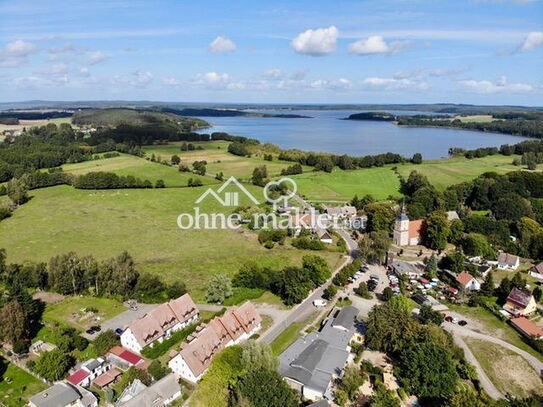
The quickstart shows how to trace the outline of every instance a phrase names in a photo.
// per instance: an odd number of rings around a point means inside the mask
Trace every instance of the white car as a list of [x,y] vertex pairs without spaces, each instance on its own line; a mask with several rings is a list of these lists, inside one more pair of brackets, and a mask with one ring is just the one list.
[[316,307],[325,307],[327,305],[327,301],[323,299],[317,299],[313,301],[313,305]]

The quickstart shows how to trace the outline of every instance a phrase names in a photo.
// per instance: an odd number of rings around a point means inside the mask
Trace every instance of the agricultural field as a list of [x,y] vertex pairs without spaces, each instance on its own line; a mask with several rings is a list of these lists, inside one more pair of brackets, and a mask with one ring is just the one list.
[[[161,276],[167,281],[183,280],[196,301],[204,301],[206,284],[214,274],[224,273],[231,276],[247,261],[256,261],[269,267],[280,268],[287,264],[296,265],[301,263],[302,256],[311,253],[285,245],[268,250],[258,243],[256,234],[243,229],[237,230],[181,230],[177,225],[177,218],[182,213],[194,213],[194,203],[207,188],[126,189],[122,190],[77,190],[67,185],[30,191],[31,200],[14,212],[13,216],[0,222],[0,247],[6,248],[9,262],[47,261],[54,255],[74,251],[81,255],[93,255],[98,259],[104,259],[119,255],[125,249],[133,256],[140,271],[154,273]],[[229,213],[230,208],[224,208],[210,196],[200,204],[200,211],[210,213]],[[340,260],[341,253],[324,251],[316,253],[327,258],[332,268]],[[262,198],[261,188],[248,185],[248,189],[258,198]],[[241,195],[240,204],[249,204],[248,199]]]
[[496,119],[491,116],[493,115],[468,115],[466,116],[456,116],[452,119],[456,120],[457,119],[463,122],[469,122],[486,123],[491,122],[495,120],[502,120],[500,119]]
[[164,165],[131,155],[125,154],[121,154],[119,157],[105,158],[77,163],[63,165],[62,167],[65,172],[77,175],[81,175],[90,172],[104,171],[105,172],[112,172],[118,175],[126,176],[130,175],[141,179],[150,181],[154,184],[157,180],[162,179],[167,187],[186,187],[189,178],[199,178],[204,185],[219,183],[213,178],[205,176],[199,176],[189,172],[180,172],[176,167]]
[[48,387],[47,385],[25,371],[4,359],[0,357],[0,405],[7,407],[24,407],[27,403],[27,399],[37,393],[44,390]]
[[[300,192],[311,201],[336,201],[343,202],[349,200],[356,194],[360,197],[368,193],[379,199],[383,199],[389,196],[400,196],[399,188],[400,184],[397,176],[392,169],[394,165],[388,165],[383,167],[345,171],[336,168],[332,173],[314,172],[295,176]],[[427,176],[430,182],[439,190],[444,190],[447,186],[471,180],[483,173],[491,171],[499,173],[505,173],[522,169],[511,164],[515,156],[508,156],[496,155],[470,160],[460,157],[438,160],[426,161],[419,165],[409,163],[396,165],[399,173],[404,177],[408,177],[411,171],[415,170]]]
[[526,360],[519,355],[509,350],[498,345],[471,338],[465,338],[466,342],[492,382],[503,394],[509,394],[516,397],[529,397],[533,393],[543,395],[543,385],[538,373],[530,366]]
[[[275,158],[273,161],[265,161],[262,156],[243,157],[230,154],[227,150],[229,142],[223,141],[212,141],[210,142],[190,142],[196,146],[201,146],[204,150],[183,151],[179,150],[182,143],[173,143],[166,145],[161,145],[144,147],[144,152],[149,156],[154,153],[156,157],[169,160],[172,155],[176,154],[180,156],[182,162],[189,166],[195,161],[200,161],[204,160],[208,162],[207,171],[213,174],[223,172],[226,177],[234,176],[238,178],[246,179],[250,178],[255,167],[266,165],[269,176],[279,176],[282,169],[286,168],[294,164],[294,162],[280,161]],[[304,167],[304,171],[312,171],[312,167]]]

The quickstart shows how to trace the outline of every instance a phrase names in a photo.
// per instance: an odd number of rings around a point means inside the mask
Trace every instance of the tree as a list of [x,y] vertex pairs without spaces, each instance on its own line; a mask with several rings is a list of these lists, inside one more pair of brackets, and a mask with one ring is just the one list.
[[331,276],[331,271],[329,266],[326,260],[320,256],[314,255],[307,255],[302,258],[302,266],[304,270],[308,273],[309,277],[313,282],[315,286],[319,286],[326,282]]
[[231,280],[228,276],[219,274],[213,276],[207,287],[207,295],[206,297],[208,302],[213,302],[222,303],[226,298],[231,297],[233,293]]
[[428,179],[425,175],[421,174],[416,171],[412,171],[409,176],[408,179],[403,181],[401,186],[402,192],[409,196],[411,196],[418,190],[424,187],[430,186]]
[[463,236],[464,226],[463,222],[459,219],[454,219],[450,224],[450,231],[449,240],[453,243],[458,243],[462,237]]
[[369,402],[369,407],[400,407],[401,405],[400,401],[392,391],[389,391],[381,385],[378,385],[376,389]]
[[171,372],[171,370],[167,367],[162,366],[162,365],[159,360],[153,360],[149,366],[147,370],[148,372],[153,378],[156,381],[160,380]]
[[440,268],[449,270],[457,274],[464,270],[464,257],[463,253],[459,250],[455,250],[455,251],[447,253],[447,255],[440,260],[439,264]]
[[241,357],[241,361],[244,367],[250,371],[262,369],[276,370],[279,362],[277,358],[273,353],[270,346],[266,344],[252,340],[249,340],[243,347]]
[[458,378],[453,360],[448,350],[434,343],[418,343],[399,353],[399,371],[400,381],[407,391],[420,397],[446,397],[452,395],[456,388]]
[[541,302],[541,300],[543,293],[543,291],[540,286],[536,286],[532,292],[532,294],[537,302]]
[[29,189],[27,181],[27,177],[22,177],[18,178],[14,178],[7,183],[7,194],[13,203],[18,206],[23,204],[28,201],[29,197],[28,196],[28,191]]
[[381,202],[376,202],[365,205],[365,210],[367,213],[368,218],[367,225],[367,232],[378,231],[384,231],[388,233],[392,233],[393,226],[395,219],[396,215],[394,211],[389,204]]
[[162,179],[158,179],[155,184],[155,188],[165,188],[165,184],[163,180]]
[[350,400],[354,400],[359,388],[365,381],[365,377],[362,373],[360,369],[353,365],[350,365],[345,368],[343,377],[339,386],[343,391],[345,391],[349,399]]
[[411,161],[413,164],[421,164],[423,160],[422,155],[419,153],[415,153],[412,158]]
[[19,302],[15,301],[10,301],[1,308],[0,313],[0,338],[5,341],[11,343],[12,345],[18,340],[25,337],[27,332],[27,318],[23,308]]
[[517,194],[513,193],[499,199],[493,206],[493,211],[494,215],[498,220],[502,219],[515,221],[523,217],[534,218],[534,214],[530,203],[531,202]]
[[177,165],[179,165],[181,161],[180,157],[177,155],[173,155],[170,160],[172,164]]
[[116,333],[112,330],[107,330],[100,333],[92,343],[95,350],[98,355],[102,355],[106,353],[115,346],[120,344],[119,338]]
[[309,293],[309,291],[315,287],[307,272],[305,272],[302,268],[290,266],[283,269],[280,285],[279,293],[283,301],[286,305],[291,305],[299,303],[305,299]]
[[460,240],[460,244],[465,254],[472,256],[493,257],[494,251],[491,247],[488,240],[484,235],[477,233],[469,233]]
[[372,296],[369,292],[368,287],[366,282],[361,282],[358,287],[357,286],[354,290],[355,294],[356,294],[363,298],[367,299],[371,299],[373,297]]
[[394,294],[391,288],[387,286],[383,291],[382,296],[383,301],[389,301],[394,295]]
[[424,324],[432,323],[439,326],[443,323],[444,317],[442,313],[438,311],[433,310],[431,306],[427,305],[422,305],[420,309],[419,316],[419,321]]
[[260,186],[262,187],[266,185],[267,181],[268,174],[266,166],[258,166],[260,167],[255,167],[252,174],[251,182],[255,185]]
[[238,404],[246,400],[247,404],[253,407],[299,407],[299,399],[296,391],[289,387],[287,383],[283,379],[283,377],[274,370],[261,367],[241,377],[234,386],[232,393],[232,397]]
[[338,289],[336,285],[332,284],[331,284],[324,290],[323,295],[323,297],[329,301],[333,299],[337,294]]
[[489,271],[485,277],[484,281],[481,286],[479,293],[483,296],[492,296],[494,292],[495,286],[492,269],[491,271]]
[[42,353],[35,363],[34,370],[38,375],[47,380],[52,381],[56,381],[62,379],[74,363],[73,357],[69,354],[67,354],[58,349],[55,349],[51,351]]
[[436,256],[433,252],[426,264],[426,273],[429,277],[430,278],[435,278],[437,277],[438,265],[438,261]]
[[450,233],[450,229],[448,220],[446,214],[442,212],[435,212],[430,215],[426,221],[426,225],[424,231],[424,242],[427,247],[436,250],[441,250],[445,249]]

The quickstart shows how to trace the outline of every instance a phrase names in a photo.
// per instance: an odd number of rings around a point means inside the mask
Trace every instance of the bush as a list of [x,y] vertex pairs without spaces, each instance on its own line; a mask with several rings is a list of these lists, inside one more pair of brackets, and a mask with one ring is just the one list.
[[225,300],[222,304],[226,306],[231,306],[235,305],[240,304],[248,300],[255,299],[260,297],[264,294],[265,290],[261,288],[254,288],[238,287],[233,288],[233,295]]
[[307,237],[302,237],[294,239],[293,238],[292,245],[295,247],[302,250],[324,250],[326,247],[324,243],[319,240],[313,239],[311,239]]
[[153,347],[148,347],[142,350],[141,355],[149,359],[156,359],[165,354],[169,349],[182,342],[191,334],[195,331],[197,325],[193,324],[179,331],[173,333],[169,338],[165,340],[161,343],[155,342]]
[[93,346],[95,350],[98,355],[103,355],[113,347],[120,344],[119,338],[113,330],[107,330],[100,333],[97,338],[93,342]]
[[266,241],[263,246],[267,249],[272,249],[275,245],[276,244],[272,241]]

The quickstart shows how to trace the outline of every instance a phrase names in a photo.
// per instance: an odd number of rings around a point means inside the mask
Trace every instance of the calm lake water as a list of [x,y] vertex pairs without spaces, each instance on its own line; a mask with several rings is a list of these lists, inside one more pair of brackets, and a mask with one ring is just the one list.
[[[278,110],[266,110],[265,113],[289,113],[314,117],[309,119],[260,118],[252,117],[210,117],[205,119],[214,125],[210,131],[223,131],[233,135],[255,138],[264,143],[268,142],[276,144],[285,149],[295,148],[307,151],[319,151],[358,156],[392,152],[408,156],[420,151],[424,158],[439,158],[447,156],[449,147],[459,147],[469,149],[519,143],[525,138],[495,133],[489,133],[454,129],[401,127],[388,122],[339,120],[359,111],[327,110],[298,110],[294,111]],[[424,112],[391,112],[401,114],[421,114]]]

